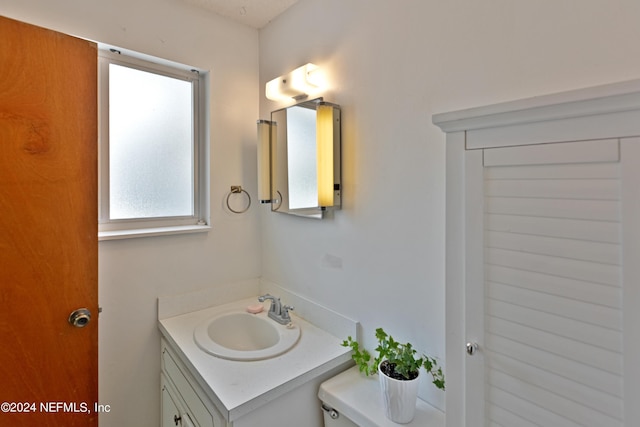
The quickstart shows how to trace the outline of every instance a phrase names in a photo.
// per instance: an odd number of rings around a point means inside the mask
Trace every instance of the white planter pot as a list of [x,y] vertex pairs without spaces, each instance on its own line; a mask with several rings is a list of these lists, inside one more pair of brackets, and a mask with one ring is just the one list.
[[414,418],[416,407],[419,381],[420,375],[412,380],[396,380],[385,375],[378,365],[378,373],[381,392],[385,410],[385,414],[387,418],[394,422],[403,424],[411,422]]

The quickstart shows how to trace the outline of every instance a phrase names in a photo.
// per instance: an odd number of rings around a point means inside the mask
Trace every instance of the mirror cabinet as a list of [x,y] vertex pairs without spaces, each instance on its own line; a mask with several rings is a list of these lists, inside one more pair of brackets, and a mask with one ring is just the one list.
[[[327,205],[334,209],[341,206],[341,111],[338,105],[323,102],[321,98],[303,102],[271,112],[270,153],[270,186],[272,211],[313,218],[322,218],[326,212]],[[329,194],[331,202],[323,202],[322,190],[323,184]],[[323,167],[328,178],[323,178]],[[328,111],[321,112],[323,108]]]

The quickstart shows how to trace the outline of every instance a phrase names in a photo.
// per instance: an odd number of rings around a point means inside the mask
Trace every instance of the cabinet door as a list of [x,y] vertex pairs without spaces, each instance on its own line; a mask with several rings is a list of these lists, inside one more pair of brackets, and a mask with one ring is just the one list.
[[[173,399],[179,402],[179,410],[181,407],[186,415],[183,422],[185,427],[222,427],[227,425],[223,417],[210,401],[206,398],[206,394],[192,378],[190,374],[188,377],[182,372],[189,372],[186,368],[177,358],[173,352],[163,343],[162,353],[163,379],[165,386],[177,398],[179,395],[179,400]],[[164,408],[163,410],[163,420],[164,418]]]
[[477,420],[485,419],[484,425],[531,426],[624,426],[625,362],[623,301],[634,284],[623,282],[623,208],[620,153],[620,141],[605,140],[487,149],[467,169],[467,276],[465,284],[466,318],[466,339],[480,349],[466,358],[466,377],[467,425],[479,425]]
[[161,389],[162,393],[161,400],[161,427],[171,427],[180,426],[180,419],[182,411],[179,408],[174,394],[170,389],[162,375],[161,380]]
[[184,403],[180,402],[177,391],[175,392],[162,375],[161,380],[162,399],[161,400],[161,427],[196,427],[188,413],[184,409]]

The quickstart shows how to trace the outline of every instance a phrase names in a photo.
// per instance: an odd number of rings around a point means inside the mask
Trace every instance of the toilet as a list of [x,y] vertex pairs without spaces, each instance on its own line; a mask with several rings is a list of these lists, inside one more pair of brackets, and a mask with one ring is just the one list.
[[[367,377],[359,372],[357,367],[353,367],[320,384],[318,395],[324,415],[324,427],[395,427],[399,425],[386,418],[380,393],[379,385],[377,376]],[[418,399],[415,417],[412,422],[402,425],[417,427],[445,427],[445,416],[443,412],[423,401]]]

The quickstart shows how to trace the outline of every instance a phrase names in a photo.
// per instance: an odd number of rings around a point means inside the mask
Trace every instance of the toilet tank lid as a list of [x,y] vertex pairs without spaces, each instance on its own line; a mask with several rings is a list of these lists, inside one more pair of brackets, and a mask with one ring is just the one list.
[[[319,399],[325,404],[331,407],[361,427],[397,427],[397,425],[386,418],[382,404],[377,376],[368,377],[358,371],[358,367],[353,367],[321,384],[318,394]],[[444,413],[426,402],[418,399],[415,417],[413,421],[405,426],[417,426],[444,427],[445,423]]]

